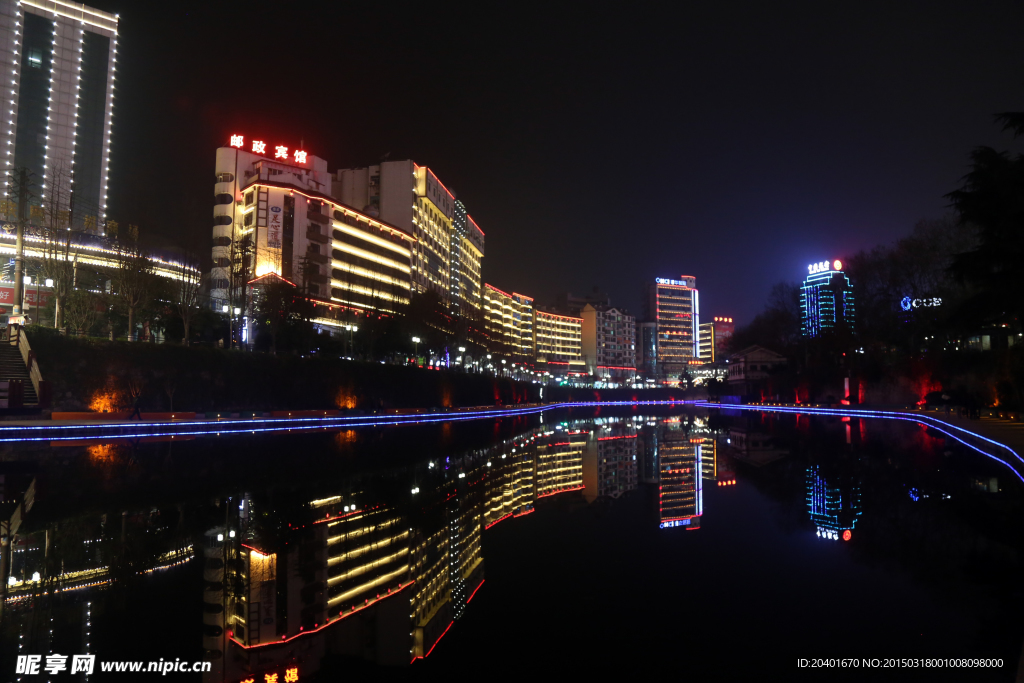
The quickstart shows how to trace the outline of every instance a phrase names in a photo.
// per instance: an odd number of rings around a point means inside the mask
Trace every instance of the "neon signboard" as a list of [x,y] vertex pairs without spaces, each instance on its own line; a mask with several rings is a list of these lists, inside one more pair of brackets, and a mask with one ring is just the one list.
[[[253,154],[268,155],[268,144],[262,140],[252,140],[250,150]],[[281,145],[274,145],[274,158],[285,160],[289,160],[289,147]],[[245,146],[245,139],[243,135],[235,134],[231,134],[229,146],[242,150]],[[303,150],[292,150],[292,160],[297,164],[304,164],[308,163],[307,159],[308,153]]]
[[656,284],[665,284],[677,286],[690,286],[687,282],[665,278],[656,278]]
[[831,262],[827,260],[807,265],[809,275],[813,275],[821,272],[838,271],[842,271],[842,262],[837,259]]
[[685,519],[671,520],[659,523],[659,527],[660,529],[682,526],[689,526],[691,522],[690,517]]
[[919,308],[932,307],[938,307],[942,305],[942,299],[938,297],[920,299],[907,296],[905,296],[900,303],[902,310],[910,312],[909,311]]

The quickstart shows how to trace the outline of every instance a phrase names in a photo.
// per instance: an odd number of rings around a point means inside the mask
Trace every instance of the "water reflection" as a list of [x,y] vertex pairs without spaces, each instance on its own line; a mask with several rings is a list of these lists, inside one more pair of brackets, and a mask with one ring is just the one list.
[[[346,430],[298,439],[89,444],[53,451],[34,464],[1,464],[7,537],[15,539],[2,556],[9,595],[3,626],[5,654],[99,652],[110,659],[175,657],[211,662],[203,681],[304,681],[337,659],[403,667],[430,656],[455,622],[471,614],[485,580],[489,529],[533,528],[545,515],[513,521],[564,503],[595,511],[621,511],[642,500],[643,517],[630,518],[636,534],[650,533],[675,545],[714,539],[716,520],[725,519],[744,487],[797,511],[792,527],[784,514],[779,526],[823,550],[813,539],[864,538],[866,527],[881,539],[885,510],[915,503],[917,491],[953,491],[934,472],[952,456],[915,428],[901,430],[916,467],[902,467],[895,452],[875,453],[891,437],[881,430],[872,442],[863,423],[760,415],[723,416],[692,413],[657,417],[592,417],[500,431],[470,448],[446,446],[459,436],[449,427],[424,436],[410,436],[399,449],[374,433]],[[874,480],[899,496],[877,496],[865,523],[869,461],[877,467]],[[285,467],[259,468],[259,453],[279,455],[282,447],[294,448]],[[991,479],[971,462],[971,481]],[[106,494],[82,497],[93,486]]]

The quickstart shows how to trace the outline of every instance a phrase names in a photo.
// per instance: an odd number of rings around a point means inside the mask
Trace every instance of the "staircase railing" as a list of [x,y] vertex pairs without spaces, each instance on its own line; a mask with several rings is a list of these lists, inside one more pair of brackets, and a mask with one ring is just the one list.
[[27,368],[29,376],[36,394],[38,405],[43,408],[49,404],[48,397],[43,395],[49,389],[43,381],[35,354],[32,350],[24,330],[18,325],[8,325],[8,339],[10,344],[17,347]]

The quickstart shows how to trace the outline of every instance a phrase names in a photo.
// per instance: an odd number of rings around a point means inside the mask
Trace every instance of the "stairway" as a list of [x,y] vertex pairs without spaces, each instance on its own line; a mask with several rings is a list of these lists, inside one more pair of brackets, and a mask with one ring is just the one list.
[[0,343],[0,380],[22,380],[23,388],[23,405],[27,407],[38,405],[38,398],[27,368],[22,358],[20,350],[6,342]]

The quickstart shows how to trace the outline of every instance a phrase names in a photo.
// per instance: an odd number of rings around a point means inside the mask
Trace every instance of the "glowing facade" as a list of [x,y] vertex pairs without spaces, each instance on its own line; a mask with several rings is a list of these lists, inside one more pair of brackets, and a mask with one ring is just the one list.
[[[58,0],[23,1],[0,0],[0,66],[12,85],[0,91],[0,104],[8,119],[0,134],[6,156],[4,165],[12,171],[23,167],[34,174],[33,203],[60,212],[68,212],[73,191],[74,214],[67,217],[74,229],[102,235],[107,209],[109,160],[118,24],[117,16],[82,5]],[[15,202],[16,194],[9,178],[5,180],[5,195]]]
[[485,330],[489,339],[488,348],[493,352],[519,357],[527,357],[533,355],[534,339],[534,319],[533,298],[515,293],[509,294],[487,283],[483,288],[483,314]]
[[836,260],[832,262],[826,261],[808,266],[809,273],[801,288],[801,332],[804,337],[815,338],[828,334],[844,331],[849,332],[853,330],[855,321],[855,300],[851,282],[842,270],[842,261]]
[[806,480],[807,502],[810,519],[817,527],[817,536],[837,541],[840,537],[849,540],[850,535],[845,532],[851,532],[862,514],[861,489],[860,483],[854,477],[838,474],[826,477],[819,464],[807,468]]
[[647,285],[646,308],[647,320],[656,323],[657,364],[658,372],[664,375],[680,373],[693,359],[699,359],[699,299],[694,276],[682,276],[679,280],[660,278]]
[[692,438],[682,431],[669,428],[662,431],[658,449],[658,491],[660,520],[659,527],[664,528],[679,526],[699,529],[703,508],[703,488],[704,472],[703,453],[704,439],[699,437]]
[[271,273],[300,285],[309,296],[358,311],[374,310],[393,314],[410,301],[412,261],[416,241],[410,234],[374,217],[343,204],[329,194],[332,179],[326,161],[304,151],[237,136],[231,137],[236,146],[220,148],[217,153],[213,239],[213,268],[210,279],[211,297],[215,310],[230,301],[230,288]]
[[450,270],[451,308],[453,315],[479,321],[482,313],[482,290],[481,269],[484,252],[484,233],[468,213],[465,206],[461,200],[456,200],[451,234],[451,266]]
[[461,296],[463,283],[469,298],[480,285],[479,259],[483,257],[483,235],[466,214],[465,240],[456,228],[456,198],[428,167],[405,160],[383,163],[363,168],[339,170],[334,174],[332,194],[341,202],[351,207],[362,207],[364,212],[413,235],[416,239],[412,260],[412,283],[415,292],[435,291],[447,307],[452,307],[452,252],[453,238],[459,252],[455,271]]
[[583,318],[559,315],[539,310],[534,310],[534,352],[538,361],[548,361],[563,362],[582,361],[582,332]]

